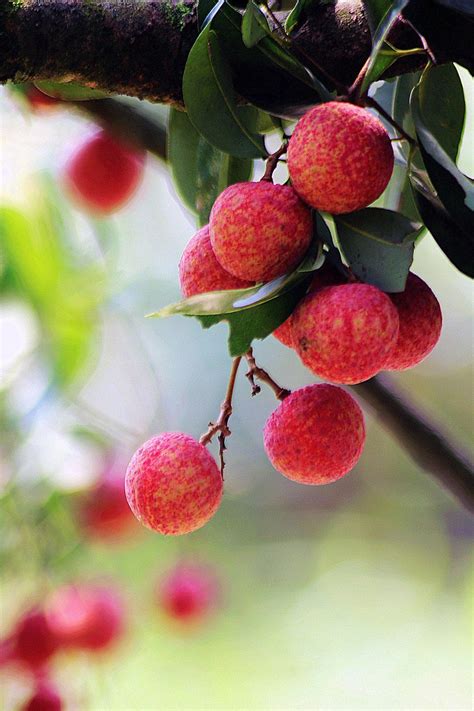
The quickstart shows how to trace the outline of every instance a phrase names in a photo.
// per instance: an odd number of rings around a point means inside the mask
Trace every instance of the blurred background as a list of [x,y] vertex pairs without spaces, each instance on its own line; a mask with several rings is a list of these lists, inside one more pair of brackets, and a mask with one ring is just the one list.
[[[143,181],[132,202],[109,218],[90,217],[67,199],[60,177],[66,159],[95,127],[83,114],[63,106],[33,111],[4,88],[0,95],[1,150],[0,211],[3,246],[0,269],[1,558],[2,572],[0,635],[6,640],[22,615],[66,585],[97,586],[118,592],[122,612],[121,633],[102,649],[67,649],[51,658],[48,668],[66,709],[350,709],[470,709],[472,701],[471,668],[473,572],[471,550],[473,527],[468,514],[409,459],[366,407],[367,447],[351,475],[327,487],[303,487],[274,472],[264,453],[261,430],[276,402],[268,389],[253,399],[243,374],[238,381],[226,460],[225,499],[211,523],[187,537],[165,538],[145,530],[124,509],[111,481],[121,479],[132,452],[153,433],[177,429],[198,437],[217,414],[226,386],[230,362],[226,348],[227,328],[222,323],[205,332],[195,319],[147,320],[144,315],[180,298],[177,267],[182,250],[195,230],[193,217],[183,209],[164,164],[149,155]],[[396,376],[401,385],[464,446],[472,438],[471,283],[450,265],[429,235],[417,247],[413,270],[428,282],[440,301],[445,319],[441,340],[428,360],[413,370]],[[219,592],[191,624],[182,613],[165,609],[161,585],[171,571],[185,563],[209,571]],[[256,359],[281,384],[292,389],[315,381],[293,353],[271,337],[255,344]],[[0,670],[4,709],[21,709],[35,686],[31,674],[4,661]],[[461,146],[460,168],[474,175],[472,130]],[[474,125],[474,91],[464,75],[468,96],[467,125]],[[166,110],[156,107],[147,109],[166,122]],[[110,499],[108,514],[96,508]]]

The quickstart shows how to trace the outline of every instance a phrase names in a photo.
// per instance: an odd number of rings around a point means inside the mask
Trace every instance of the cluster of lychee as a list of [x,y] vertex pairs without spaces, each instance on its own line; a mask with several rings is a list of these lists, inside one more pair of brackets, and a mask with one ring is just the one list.
[[[364,444],[365,430],[362,411],[352,396],[336,384],[353,384],[367,380],[382,370],[402,370],[416,365],[433,349],[441,330],[441,310],[430,288],[415,274],[409,274],[404,293],[388,295],[374,286],[351,279],[350,271],[343,273],[326,263],[314,276],[307,293],[291,315],[274,333],[277,338],[295,351],[311,372],[332,384],[314,384],[289,394],[267,421],[263,435],[265,450],[274,467],[291,480],[307,484],[325,484],[343,477],[358,461]],[[302,260],[312,240],[312,209],[338,214],[365,208],[381,195],[390,180],[394,160],[390,137],[380,121],[361,107],[342,102],[329,102],[312,109],[298,122],[286,151],[291,185],[275,185],[267,175],[259,182],[236,183],[223,191],[212,208],[209,224],[198,231],[185,249],[178,268],[183,297],[212,291],[244,288],[274,279],[295,269]],[[221,472],[205,446],[186,434],[171,431],[152,438],[133,455],[126,474],[126,495],[133,512],[144,525],[163,534],[183,534],[199,528],[211,518],[221,502],[223,486]]]

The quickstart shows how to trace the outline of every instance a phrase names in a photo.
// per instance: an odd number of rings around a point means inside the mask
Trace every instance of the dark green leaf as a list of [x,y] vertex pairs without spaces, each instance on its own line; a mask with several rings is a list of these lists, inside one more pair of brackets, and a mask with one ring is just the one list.
[[377,28],[391,5],[391,0],[363,0],[371,31],[372,36],[374,35]]
[[216,0],[199,0],[198,5],[198,25],[200,30],[204,28],[211,20],[218,10],[223,4],[225,0],[218,0],[216,3]]
[[306,10],[315,0],[298,0],[294,6],[291,11],[288,15],[285,22],[285,30],[289,35],[298,24],[303,17]]
[[436,3],[452,10],[466,15],[470,17],[474,17],[474,5],[472,0],[435,0]]
[[98,99],[102,99],[110,96],[106,92],[96,89],[83,86],[75,82],[66,82],[38,81],[34,84],[39,90],[51,97],[68,101],[81,101]]
[[456,268],[469,277],[474,278],[474,233],[468,234],[453,220],[437,198],[418,181],[412,178],[413,195],[421,216],[427,228],[441,249]]
[[[373,35],[372,48],[366,73],[361,88],[361,93],[364,93],[369,86],[371,82],[376,80],[384,70],[386,62],[383,57],[378,58],[384,46],[384,43],[392,27],[400,13],[408,3],[409,0],[394,0],[386,10]],[[377,8],[381,9],[382,5],[377,2]]]
[[399,292],[404,290],[406,280],[413,258],[414,242],[422,226],[413,222],[399,213],[379,208],[368,208],[355,212],[335,217],[341,249],[353,273],[359,278],[387,292]]
[[251,0],[248,3],[242,19],[242,39],[246,47],[250,48],[256,45],[264,37],[272,33],[271,32],[268,23],[263,13],[254,2]]
[[224,153],[212,146],[198,133],[189,120],[186,113],[172,109],[170,113],[170,121],[168,135],[168,154],[173,178],[178,192],[185,205],[194,213],[198,215],[200,225],[207,224],[210,210],[217,196],[230,184],[250,180],[252,172],[252,161],[248,159],[239,159]]
[[188,56],[183,79],[183,95],[189,118],[201,135],[219,150],[243,158],[262,157],[266,155],[262,137],[248,128],[248,113],[237,107],[230,69],[220,47],[217,34],[207,25],[194,44]]
[[461,173],[454,162],[442,147],[437,139],[429,129],[421,101],[421,84],[412,91],[411,107],[422,156],[428,175],[441,201],[453,220],[468,234],[474,234],[474,183],[467,177]]

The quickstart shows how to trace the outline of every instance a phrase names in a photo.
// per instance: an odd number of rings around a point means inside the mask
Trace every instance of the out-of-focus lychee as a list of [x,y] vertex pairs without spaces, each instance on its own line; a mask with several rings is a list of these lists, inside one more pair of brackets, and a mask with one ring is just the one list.
[[193,563],[180,563],[159,580],[156,591],[156,599],[159,606],[168,618],[187,626],[201,622],[214,612],[220,600],[220,585],[214,572],[209,566]]

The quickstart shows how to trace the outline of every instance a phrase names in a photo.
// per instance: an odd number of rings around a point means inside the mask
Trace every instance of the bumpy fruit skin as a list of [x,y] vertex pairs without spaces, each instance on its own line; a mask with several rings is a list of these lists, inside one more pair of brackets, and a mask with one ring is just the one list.
[[109,647],[119,639],[123,632],[124,624],[124,610],[122,600],[115,590],[108,587],[101,587],[86,585],[80,586],[67,586],[56,591],[49,602],[47,611],[49,623],[62,647],[86,649],[90,651],[102,651]]
[[407,281],[405,291],[397,294],[391,294],[390,297],[398,312],[400,324],[398,340],[385,365],[385,370],[405,370],[418,364],[432,351],[439,339],[442,325],[442,315],[439,303],[429,286],[421,278],[410,272]]
[[310,212],[291,187],[279,185],[265,181],[233,184],[222,192],[213,206],[210,217],[210,228],[211,244],[217,259],[224,269],[235,276],[245,280],[260,282],[268,281],[282,275],[296,267],[305,253],[310,243],[312,234],[312,220]]
[[23,707],[21,711],[60,711],[63,707],[61,698],[53,685],[49,682],[45,680],[40,680],[33,694]]
[[43,610],[37,608],[30,610],[23,615],[18,622],[11,638],[12,643],[11,648],[11,660],[18,662],[34,670],[39,670],[45,666],[57,650],[60,644],[50,625],[48,620]]
[[397,311],[389,297],[377,288],[367,284],[354,283],[324,288],[305,297],[293,314],[293,333],[297,352],[304,364],[319,377],[337,383],[351,384],[361,382],[368,379],[383,369],[397,341],[399,330],[399,320]]
[[220,596],[220,591],[218,581],[212,570],[207,566],[182,562],[169,572],[159,583],[156,591],[157,603],[169,619],[186,625],[195,624],[204,620],[215,610]]
[[203,526],[215,513],[221,501],[223,487],[221,474],[214,459],[206,448],[188,435],[178,432],[162,433],[149,440],[133,455],[126,472],[125,487],[127,499],[134,514],[142,524],[153,530],[166,535],[179,535],[191,532]]
[[[340,272],[329,264],[325,263],[315,274],[308,290],[308,294],[316,291],[326,286],[330,286],[344,283],[345,279]],[[290,315],[272,334],[284,345],[290,348],[294,348],[295,344],[293,334],[293,327],[292,325],[293,315]]]
[[109,214],[122,207],[135,192],[141,181],[143,174],[145,155],[118,141],[104,131],[100,131],[90,138],[77,149],[67,163],[64,174],[64,179],[66,187],[72,196],[83,207],[89,211],[101,214]]
[[225,271],[216,258],[211,245],[208,225],[199,230],[191,239],[183,252],[179,265],[179,277],[182,294],[186,298],[197,294],[214,291],[233,289],[242,289],[252,286],[252,282],[240,279]]
[[113,466],[107,469],[98,481],[81,500],[78,512],[78,519],[86,534],[94,538],[110,541],[122,537],[138,528],[135,518],[130,510],[124,491],[124,475],[123,470],[117,470]]
[[352,469],[358,460],[362,451],[365,439],[365,431],[363,415],[359,406],[351,396],[341,388],[326,384],[316,384],[299,389],[286,398],[267,420],[264,430],[264,445],[268,456],[275,469],[291,480],[305,484],[317,485],[330,483],[340,478]]
[[317,209],[335,214],[351,212],[367,206],[379,197],[389,182],[393,169],[394,157],[388,133],[378,119],[361,107],[342,102],[327,102],[312,109],[300,119],[290,140],[287,155],[289,172],[293,187],[305,202]]

